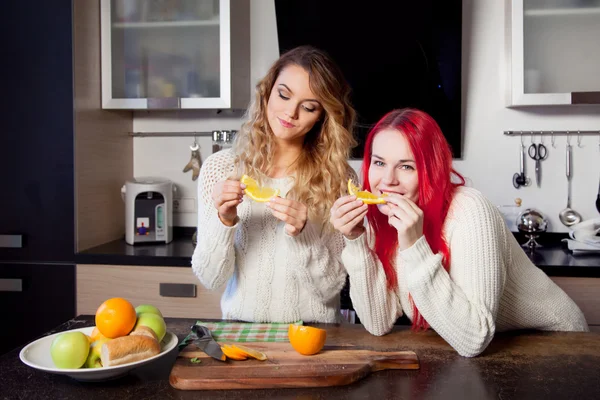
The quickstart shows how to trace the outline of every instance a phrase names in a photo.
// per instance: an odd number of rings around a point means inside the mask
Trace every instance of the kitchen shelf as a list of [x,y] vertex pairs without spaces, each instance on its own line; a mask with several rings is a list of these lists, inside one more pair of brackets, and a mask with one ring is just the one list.
[[194,20],[172,21],[160,21],[138,22],[122,22],[112,23],[112,28],[135,29],[160,28],[179,27],[191,27],[210,26],[219,27],[219,19],[203,20]]
[[565,15],[582,16],[600,14],[600,7],[594,7],[590,8],[567,8],[545,9],[538,9],[526,10],[524,13],[525,16],[532,17],[557,16],[567,16]]

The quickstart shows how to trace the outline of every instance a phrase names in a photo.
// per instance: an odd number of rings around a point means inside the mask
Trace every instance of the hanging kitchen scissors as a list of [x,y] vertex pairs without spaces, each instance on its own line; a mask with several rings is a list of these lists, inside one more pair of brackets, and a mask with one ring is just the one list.
[[528,149],[528,154],[535,162],[535,169],[536,183],[539,188],[541,184],[541,161],[547,158],[548,154],[546,146],[542,143],[537,144],[532,142]]

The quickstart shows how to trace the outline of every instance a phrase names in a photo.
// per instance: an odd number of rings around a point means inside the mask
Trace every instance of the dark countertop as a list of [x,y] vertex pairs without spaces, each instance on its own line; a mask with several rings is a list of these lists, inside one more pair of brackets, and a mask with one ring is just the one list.
[[[316,388],[214,391],[180,391],[171,387],[168,380],[170,370],[177,356],[176,349],[157,361],[132,371],[129,375],[112,381],[97,383],[81,383],[66,376],[47,373],[30,368],[21,362],[18,355],[20,349],[16,349],[0,357],[0,399],[172,399],[231,399],[235,398],[254,399],[379,399],[427,398],[471,399],[572,398],[580,400],[600,398],[600,382],[598,375],[600,360],[600,333],[516,332],[498,334],[483,354],[474,358],[462,358],[434,332],[415,333],[404,327],[396,327],[392,333],[381,337],[372,336],[360,325],[345,325],[321,324],[328,332],[327,345],[355,344],[376,350],[413,350],[419,358],[421,369],[412,371],[401,370],[381,371],[353,384],[339,387]],[[166,318],[168,330],[176,334],[180,340],[187,334],[194,319]],[[93,325],[92,316],[80,316],[63,324],[50,333]]]
[[[78,264],[140,265],[149,266],[171,266],[190,267],[194,247],[190,236],[182,235],[176,237],[170,244],[163,244],[128,245],[123,238],[87,250],[77,254],[74,261]],[[550,276],[595,277],[600,277],[600,253],[595,255],[573,255],[560,240],[566,235],[562,234],[548,234],[548,239],[538,241],[544,246],[531,253],[527,253],[532,262]],[[521,244],[526,241],[520,234],[514,234]]]
[[124,239],[117,240],[86,250],[75,255],[75,262],[78,264],[94,264],[127,265],[162,266],[177,266],[190,267],[194,247],[190,236],[175,237],[169,244],[150,244],[130,245],[126,243]]

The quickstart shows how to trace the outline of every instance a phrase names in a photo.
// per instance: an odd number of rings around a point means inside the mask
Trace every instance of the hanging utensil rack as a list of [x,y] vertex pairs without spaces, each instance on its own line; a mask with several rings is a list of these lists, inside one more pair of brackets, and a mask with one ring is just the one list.
[[205,132],[129,132],[129,136],[134,137],[213,137],[213,131],[207,131]]
[[525,130],[521,131],[504,131],[504,135],[511,136],[526,136],[524,135],[532,136],[530,135],[538,136],[542,135],[546,136],[559,135],[569,135],[573,136],[584,135],[600,135],[600,130],[572,130],[564,131],[566,130],[546,131],[540,131]]

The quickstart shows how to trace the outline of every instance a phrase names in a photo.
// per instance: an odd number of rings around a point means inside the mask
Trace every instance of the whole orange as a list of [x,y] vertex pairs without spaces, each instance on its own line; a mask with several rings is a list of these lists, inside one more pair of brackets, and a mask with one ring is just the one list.
[[111,298],[102,303],[96,312],[95,319],[96,325],[101,334],[108,338],[115,338],[129,334],[133,328],[137,319],[135,310],[130,302],[122,298]]
[[322,329],[307,326],[295,325],[291,324],[288,329],[288,337],[293,348],[299,353],[305,355],[313,355],[319,352],[324,346],[326,339],[326,331]]

